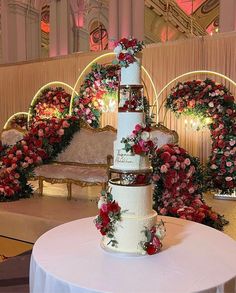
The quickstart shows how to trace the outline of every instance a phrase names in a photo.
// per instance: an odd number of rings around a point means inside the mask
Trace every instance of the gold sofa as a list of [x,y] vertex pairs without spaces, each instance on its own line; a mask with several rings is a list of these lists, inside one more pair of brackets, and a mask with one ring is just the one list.
[[76,184],[82,187],[89,186],[100,185],[105,186],[108,179],[108,168],[110,164],[113,153],[113,143],[116,138],[116,131],[113,127],[109,126],[102,128],[94,129],[84,124],[79,132],[75,133],[69,146],[61,153],[57,157],[55,161],[49,164],[45,164],[35,168],[34,173],[35,173],[34,178],[39,180],[39,193],[43,196],[43,183],[44,181],[52,183],[67,183],[68,199],[71,199],[72,195],[72,184]]

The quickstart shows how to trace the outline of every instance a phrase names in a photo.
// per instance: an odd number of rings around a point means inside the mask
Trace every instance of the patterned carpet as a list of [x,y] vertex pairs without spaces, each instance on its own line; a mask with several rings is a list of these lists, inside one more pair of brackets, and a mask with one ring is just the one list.
[[0,263],[0,293],[28,293],[29,291],[29,267],[31,254],[31,250],[29,250],[17,256],[9,258]]

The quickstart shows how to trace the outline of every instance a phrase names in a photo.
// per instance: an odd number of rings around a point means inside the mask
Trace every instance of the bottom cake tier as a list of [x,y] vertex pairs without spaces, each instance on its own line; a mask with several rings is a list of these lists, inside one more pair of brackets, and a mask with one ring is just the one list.
[[112,251],[121,253],[130,254],[141,254],[139,255],[146,254],[140,244],[142,241],[146,241],[145,235],[143,231],[147,228],[150,229],[156,224],[157,220],[157,213],[153,210],[149,215],[141,217],[129,217],[125,216],[125,212],[122,217],[121,221],[117,223],[116,230],[115,228],[114,238],[117,242],[117,246],[112,246],[110,242],[111,239],[106,236],[103,236],[101,246],[105,249],[112,252]]

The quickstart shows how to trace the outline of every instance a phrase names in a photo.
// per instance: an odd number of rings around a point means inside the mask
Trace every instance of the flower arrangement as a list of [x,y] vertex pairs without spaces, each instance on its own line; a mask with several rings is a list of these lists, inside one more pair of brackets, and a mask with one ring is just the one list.
[[213,211],[210,207],[205,204],[202,198],[203,186],[203,172],[199,160],[191,156],[182,148],[176,145],[167,144],[158,149],[152,159],[154,190],[154,200],[155,202],[154,207],[159,214],[183,218],[199,222],[213,227],[222,230],[227,221],[220,215]]
[[122,106],[119,106],[119,111],[123,111],[124,112],[128,111],[130,112],[143,111],[144,109],[143,103],[143,99],[140,99],[140,97],[134,96],[133,96],[128,100],[126,100]]
[[41,119],[53,117],[62,118],[69,114],[69,110],[71,95],[66,92],[64,88],[58,87],[54,88],[50,87],[42,91],[38,98],[37,97],[35,101],[31,108],[31,112],[33,117],[37,116],[41,118]]
[[99,127],[99,119],[102,111],[104,107],[104,97],[109,94],[109,104],[111,101],[111,97],[116,100],[117,98],[117,93],[119,82],[118,71],[120,67],[112,65],[105,66],[96,63],[92,65],[92,71],[86,75],[84,82],[81,86],[80,91],[78,96],[75,96],[73,103],[73,115],[81,117],[85,121],[93,127]]
[[46,120],[40,120],[37,118],[31,125],[28,132],[21,141],[18,142],[12,147],[3,148],[0,158],[1,171],[0,172],[0,201],[7,201],[14,200],[25,197],[29,197],[32,192],[32,188],[27,184],[27,179],[30,178],[34,168],[38,165],[51,160],[68,145],[73,135],[79,128],[79,120],[74,117],[68,117],[64,119],[53,118]]
[[118,221],[121,221],[121,218],[122,212],[120,207],[116,201],[114,201],[111,192],[108,190],[103,190],[99,199],[98,205],[99,211],[99,215],[95,218],[94,222],[96,227],[104,237],[106,235],[109,239],[110,237],[110,242],[107,244],[112,244],[110,245],[115,246],[118,244],[114,237],[114,233],[116,229],[116,225]]
[[15,116],[9,121],[9,122],[7,126],[7,128],[19,128],[23,130],[27,130],[28,118],[28,116],[24,114],[19,114]]
[[154,226],[150,229],[149,230],[146,226],[145,230],[141,231],[144,233],[146,239],[145,241],[141,241],[140,244],[143,249],[148,255],[152,255],[157,253],[161,250],[162,244],[162,242],[161,242],[164,238],[166,234],[166,230],[164,224],[164,223],[162,220],[159,222]]
[[211,132],[212,144],[211,154],[208,161],[206,175],[208,187],[220,189],[224,193],[232,193],[236,186],[236,169],[235,165],[236,159],[236,105],[234,98],[226,87],[210,79],[203,80],[195,80],[182,83],[178,83],[176,87],[172,89],[172,92],[167,99],[166,106],[178,115],[183,114],[190,115],[194,115],[200,118],[202,121],[207,119],[210,120],[209,128]]
[[135,62],[136,61],[135,57],[137,54],[137,53],[142,51],[144,47],[144,43],[143,41],[139,41],[135,38],[131,38],[127,39],[128,38],[122,38],[122,39],[114,45],[116,46],[114,50],[117,58],[118,59],[114,61],[114,64],[118,64],[122,67],[128,67],[129,65],[130,64]]
[[125,144],[124,150],[125,148],[126,152],[130,152],[133,154],[145,156],[148,155],[152,155],[156,148],[156,146],[152,140],[150,138],[150,133],[151,129],[145,125],[137,124],[131,135],[130,135],[126,138],[122,138],[121,143]]

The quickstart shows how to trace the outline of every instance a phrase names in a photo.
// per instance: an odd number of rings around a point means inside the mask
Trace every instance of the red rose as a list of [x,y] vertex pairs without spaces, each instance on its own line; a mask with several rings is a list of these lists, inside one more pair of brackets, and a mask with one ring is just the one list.
[[169,162],[171,160],[171,156],[170,153],[166,152],[162,153],[160,156],[161,158],[164,162],[165,163]]
[[157,253],[157,247],[152,244],[147,244],[146,249],[147,254],[152,255]]
[[118,56],[118,59],[122,61],[125,59],[125,54],[124,53],[120,53]]
[[102,219],[102,225],[106,227],[110,222],[110,218],[109,218],[108,214],[101,211],[100,212],[100,216]]
[[133,47],[137,45],[137,39],[133,39],[129,41],[128,42],[128,47]]
[[218,147],[220,148],[224,148],[225,146],[225,142],[223,140],[219,140],[218,143]]
[[227,103],[233,103],[234,101],[234,97],[233,96],[225,95],[224,96],[224,101]]
[[142,148],[139,144],[135,144],[133,147],[133,150],[135,154],[140,155],[142,152]]

